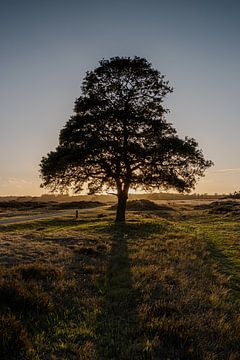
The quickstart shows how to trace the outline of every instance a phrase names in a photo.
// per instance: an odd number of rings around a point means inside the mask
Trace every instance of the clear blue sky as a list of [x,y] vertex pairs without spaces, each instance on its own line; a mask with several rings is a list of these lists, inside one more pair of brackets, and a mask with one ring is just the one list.
[[167,105],[171,111],[167,119],[173,123],[181,136],[187,135],[196,138],[206,157],[214,161],[215,167],[208,171],[205,177],[196,188],[196,192],[228,192],[240,189],[240,143],[239,139],[240,123],[239,118],[240,74],[240,5],[238,1],[205,0],[201,1],[157,0],[88,1],[74,0],[31,0],[1,0],[0,5],[0,42],[1,46],[0,67],[0,195],[35,195],[43,192],[39,188],[38,165],[42,157],[57,145],[59,131],[72,113],[74,99],[80,95],[80,86],[86,71],[97,66],[99,60],[113,56],[140,56],[145,57],[164,74],[174,88],[174,93],[167,98]]

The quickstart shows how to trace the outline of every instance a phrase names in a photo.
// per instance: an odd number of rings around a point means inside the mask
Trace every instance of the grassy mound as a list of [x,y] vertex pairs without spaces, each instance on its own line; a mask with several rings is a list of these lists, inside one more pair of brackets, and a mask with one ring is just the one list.
[[[149,211],[153,210],[166,211],[170,211],[174,210],[170,207],[166,205],[159,205],[152,201],[144,199],[139,199],[141,200],[132,200],[127,202],[127,210],[130,211]],[[114,205],[109,208],[112,210],[116,210],[117,206],[117,204]]]
[[240,202],[229,200],[227,201],[218,201],[212,202],[209,204],[204,204],[196,206],[195,205],[195,209],[204,210],[209,210],[210,213],[217,214],[226,214],[231,213],[236,214],[240,214]]
[[210,212],[215,213],[225,214],[228,213],[240,213],[240,203],[233,201],[225,201],[221,202],[213,202],[210,209]]

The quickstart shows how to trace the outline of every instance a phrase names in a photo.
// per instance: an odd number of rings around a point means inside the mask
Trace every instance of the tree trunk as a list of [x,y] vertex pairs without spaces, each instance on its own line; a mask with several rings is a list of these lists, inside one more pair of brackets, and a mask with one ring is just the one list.
[[123,191],[122,191],[118,193],[118,200],[116,216],[115,222],[125,222],[126,202],[127,204],[128,194]]

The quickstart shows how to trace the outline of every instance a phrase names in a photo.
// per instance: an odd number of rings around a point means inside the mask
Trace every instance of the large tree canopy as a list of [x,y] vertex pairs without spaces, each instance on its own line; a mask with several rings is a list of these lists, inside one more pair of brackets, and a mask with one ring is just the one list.
[[59,147],[42,158],[41,165],[42,185],[54,190],[58,189],[62,191],[71,188],[76,192],[80,192],[86,183],[90,193],[100,192],[107,189],[116,189],[118,198],[117,221],[124,221],[126,204],[128,196],[129,187],[147,190],[173,188],[179,191],[188,191],[193,188],[199,177],[203,176],[205,169],[213,163],[204,159],[203,154],[195,140],[191,138],[180,139],[172,125],[166,121],[165,117],[168,111],[163,105],[163,99],[173,90],[160,72],[152,68],[151,64],[144,58],[115,57],[108,60],[102,60],[99,67],[87,73],[82,85],[82,95],[75,101],[74,114],[61,131],[59,139]]

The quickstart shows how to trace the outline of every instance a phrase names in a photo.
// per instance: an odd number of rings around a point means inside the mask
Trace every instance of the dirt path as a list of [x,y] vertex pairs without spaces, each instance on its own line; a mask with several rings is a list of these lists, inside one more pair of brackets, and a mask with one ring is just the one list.
[[[61,211],[61,210],[57,212],[44,214],[33,215],[23,216],[19,216],[8,219],[4,219],[0,220],[0,224],[4,225],[5,224],[9,224],[23,222],[30,221],[38,219],[43,219],[53,217],[58,217],[60,216],[71,215],[71,213],[74,218],[75,216],[76,209],[68,209],[70,210]],[[96,208],[89,208],[79,209],[78,212],[79,214],[88,212],[86,213],[96,212],[96,209],[104,208],[102,207],[98,207]]]

